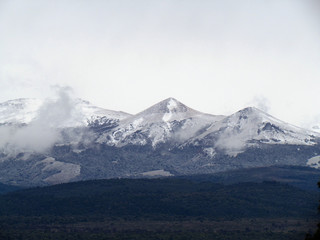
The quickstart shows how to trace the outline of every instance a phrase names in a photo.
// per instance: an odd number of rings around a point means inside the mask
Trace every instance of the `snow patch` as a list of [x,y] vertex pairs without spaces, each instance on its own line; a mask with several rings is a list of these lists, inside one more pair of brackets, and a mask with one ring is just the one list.
[[313,131],[320,133],[320,125],[314,125],[316,126],[312,126],[311,129]]
[[75,153],[79,154],[80,153],[86,150],[84,149],[73,149],[72,151]]
[[132,126],[131,124],[132,129],[134,129],[138,127],[143,121],[144,120],[142,116],[141,118],[139,118],[133,121]]
[[208,163],[204,165],[201,166],[204,167],[213,167],[217,165],[214,163]]
[[309,159],[308,158],[307,165],[309,166],[317,169],[320,168],[320,156],[316,156],[314,157],[313,157]]
[[203,152],[211,158],[213,158],[216,154],[215,150],[213,150],[215,149],[211,147],[209,148],[205,148],[204,147]]
[[[176,101],[172,99],[171,98],[167,104],[167,110],[168,108],[169,112],[167,112],[163,115],[162,120],[165,122],[167,122],[172,118],[174,110],[179,107],[178,106],[178,105]],[[169,123],[167,123],[169,128],[170,128],[170,127]]]
[[162,120],[166,122],[167,122],[171,119],[172,115],[172,114],[171,110],[169,113],[165,113],[163,116]]
[[167,106],[170,111],[171,111],[178,107],[178,105],[176,101],[175,100],[171,98],[168,103]]
[[145,172],[142,173],[143,176],[154,177],[158,176],[162,176],[169,177],[167,176],[172,176],[174,175],[169,172],[162,169],[163,170],[157,170]]

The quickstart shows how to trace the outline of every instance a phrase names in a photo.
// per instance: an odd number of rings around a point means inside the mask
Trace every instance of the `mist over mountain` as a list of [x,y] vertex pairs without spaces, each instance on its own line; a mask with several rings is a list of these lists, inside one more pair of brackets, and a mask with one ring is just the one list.
[[105,118],[112,119],[117,121],[131,115],[123,112],[112,111],[96,107],[84,100],[72,98],[68,92],[68,89],[58,88],[56,99],[48,99],[44,100],[36,99],[17,99],[8,101],[0,104],[0,135],[2,136],[0,142],[0,147],[4,153],[13,154],[21,152],[48,152],[55,144],[64,143],[66,138],[74,140],[81,138],[81,134],[70,131],[66,131],[66,129],[75,128],[87,127],[89,123],[101,120]]
[[80,180],[125,177],[150,177],[204,174],[247,168],[287,165],[320,167],[320,134],[288,124],[254,107],[248,107],[228,116],[206,114],[190,108],[174,98],[168,98],[135,115],[97,107],[86,101],[72,98],[65,89],[59,89],[56,99],[43,101],[35,99],[18,99],[0,103],[0,182],[17,185],[46,185]]

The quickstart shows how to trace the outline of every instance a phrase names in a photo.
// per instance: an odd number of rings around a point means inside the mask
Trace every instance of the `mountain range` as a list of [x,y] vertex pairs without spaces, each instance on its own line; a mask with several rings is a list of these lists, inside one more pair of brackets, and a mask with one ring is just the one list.
[[206,114],[190,108],[173,98],[166,99],[137,114],[133,115],[124,112],[108,110],[97,107],[86,101],[79,99],[71,99],[65,96],[55,100],[43,101],[36,99],[21,99],[11,100],[0,104],[0,182],[7,184],[24,186],[47,185],[73,181],[108,178],[174,176],[214,173],[239,169],[288,165],[320,168],[320,134],[288,124],[254,107],[248,107],[228,116]]

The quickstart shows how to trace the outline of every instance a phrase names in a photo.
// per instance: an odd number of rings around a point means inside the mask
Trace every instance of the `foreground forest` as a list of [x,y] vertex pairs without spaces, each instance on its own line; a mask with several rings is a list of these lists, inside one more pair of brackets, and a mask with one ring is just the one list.
[[27,189],[9,193],[0,196],[0,239],[57,239],[140,239],[242,239],[304,239],[306,233],[315,231],[317,219],[318,192],[304,190],[286,184],[274,182],[250,183],[242,183],[227,185],[216,183],[184,179],[169,178],[165,179],[121,179],[88,181]]

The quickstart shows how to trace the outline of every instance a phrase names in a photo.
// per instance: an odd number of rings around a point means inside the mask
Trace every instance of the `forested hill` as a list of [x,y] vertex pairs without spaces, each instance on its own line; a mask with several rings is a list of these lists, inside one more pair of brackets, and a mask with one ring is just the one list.
[[260,167],[254,168],[233,170],[214,174],[193,175],[189,176],[180,176],[179,178],[185,179],[189,179],[194,181],[203,182],[207,181],[212,182],[227,184],[234,184],[242,182],[255,182],[274,181],[286,184],[297,187],[304,190],[317,191],[319,190],[317,184],[320,178],[320,169],[316,169],[308,167],[298,166],[270,166],[268,167]]
[[22,189],[21,187],[20,187],[9,185],[4,184],[0,183],[0,194],[4,194],[10,192],[16,191]]
[[86,216],[93,215],[101,215],[111,217],[136,217],[140,218],[147,217],[157,219],[161,218],[204,217],[211,219],[255,218],[274,217],[310,217],[315,216],[317,209],[317,193],[309,192],[284,184],[274,182],[252,183],[242,183],[230,185],[225,185],[208,182],[199,182],[180,179],[169,178],[167,179],[127,179],[99,180],[71,183],[24,190],[0,196],[0,215],[17,215],[28,216],[51,215],[61,216],[80,215]]

